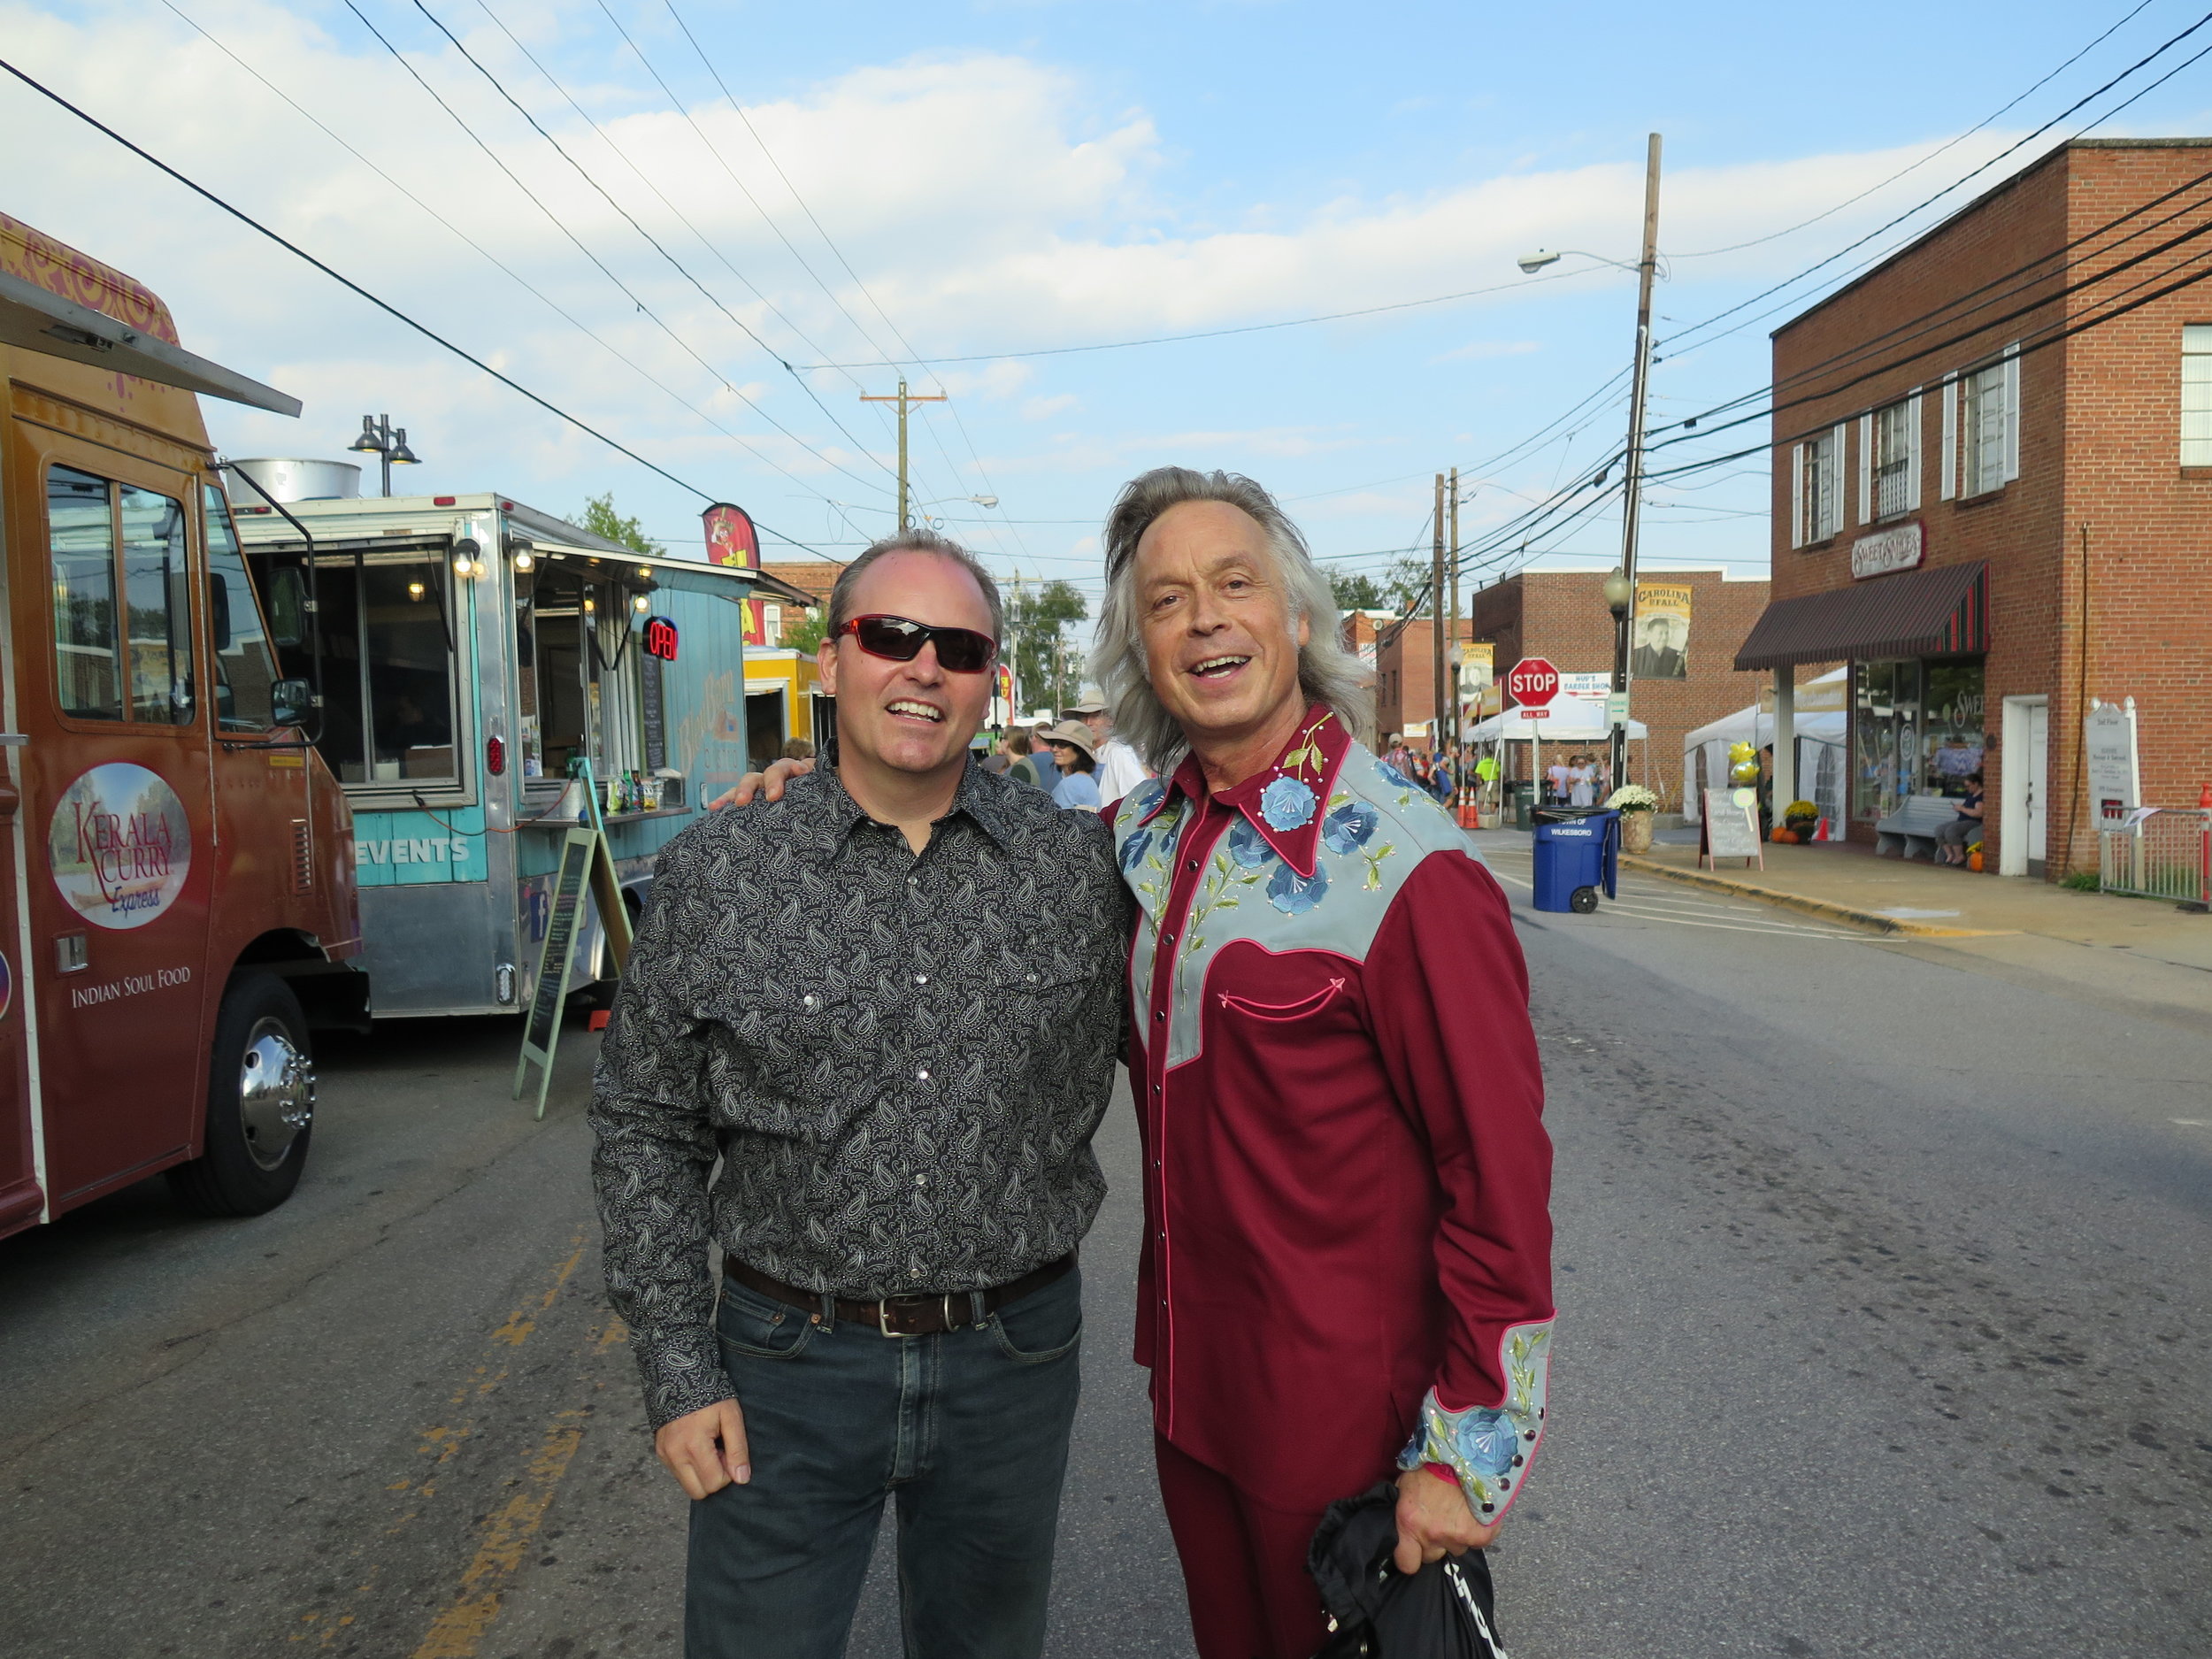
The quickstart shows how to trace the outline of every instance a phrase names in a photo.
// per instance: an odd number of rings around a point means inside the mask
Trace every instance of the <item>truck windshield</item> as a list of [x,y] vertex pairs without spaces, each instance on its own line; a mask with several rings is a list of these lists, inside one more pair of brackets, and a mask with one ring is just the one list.
[[279,677],[224,495],[216,487],[204,484],[211,625],[215,657],[217,712],[222,728],[265,730],[275,723],[272,687]]

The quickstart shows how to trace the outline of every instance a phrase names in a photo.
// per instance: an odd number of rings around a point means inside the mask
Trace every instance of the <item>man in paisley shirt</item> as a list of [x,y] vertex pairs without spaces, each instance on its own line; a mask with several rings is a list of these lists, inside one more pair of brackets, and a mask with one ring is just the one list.
[[1115,725],[1160,772],[1110,810],[1120,865],[1141,908],[1130,954],[1131,1071],[1144,1141],[1147,1224],[1139,1271],[1137,1358],[1151,1368],[1157,1466],[1202,1659],[1303,1659],[1324,1640],[1326,1622],[1303,1561],[1322,1509],[1397,1469],[1400,1569],[1487,1544],[1522,1486],[1543,1430],[1551,1319],[1548,1148],[1524,964],[1502,893],[1441,807],[1356,741],[1366,704],[1356,662],[1336,641],[1336,607],[1296,528],[1260,486],[1235,475],[1161,467],[1127,485],[1107,523],[1108,589],[1093,666],[1114,703]]
[[[840,574],[818,663],[838,710],[838,757],[768,805],[711,815],[666,848],[600,1059],[591,1115],[609,1291],[629,1329],[659,1456],[691,1498],[685,1649],[691,1659],[831,1659],[842,1652],[887,1496],[896,1494],[902,1623],[910,1655],[1029,1659],[1042,1645],[1057,1509],[1077,1392],[1081,1292],[1073,1256],[1105,1190],[1090,1141],[1112,1091],[1130,910],[1104,823],[976,764],[967,750],[986,711],[1002,617],[995,584],[964,549],[919,532],[872,547]],[[719,1294],[709,1271],[710,1242],[723,1253]]]

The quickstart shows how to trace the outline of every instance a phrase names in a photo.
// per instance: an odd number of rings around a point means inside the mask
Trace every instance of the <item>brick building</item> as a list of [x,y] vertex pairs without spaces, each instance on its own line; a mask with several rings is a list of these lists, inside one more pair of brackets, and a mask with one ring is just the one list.
[[1909,795],[1958,795],[1972,765],[1985,770],[1990,869],[2053,876],[2097,862],[2082,763],[2082,718],[2089,699],[2137,703],[2142,789],[2147,804],[2192,806],[2212,772],[2212,615],[2202,595],[2212,565],[2212,288],[2189,285],[2208,273],[2198,233],[2212,228],[2212,140],[2087,140],[2059,147],[1775,334],[1774,599],[1737,662],[1763,671],[1819,658],[1852,661],[1850,834],[1862,841]]
[[[1767,581],[1731,580],[1723,571],[1645,570],[1639,580],[1647,605],[1662,598],[1686,617],[1686,630],[1649,636],[1655,649],[1677,654],[1644,661],[1646,668],[1683,671],[1680,677],[1639,674],[1632,677],[1631,713],[1649,729],[1648,740],[1630,748],[1631,777],[1659,791],[1670,810],[1680,810],[1683,737],[1696,727],[1750,705],[1767,676],[1737,670],[1733,659],[1770,598]],[[1489,643],[1499,679],[1525,656],[1543,656],[1567,676],[1610,676],[1615,650],[1614,623],[1604,598],[1602,572],[1530,570],[1464,595],[1461,638]],[[1432,628],[1420,618],[1377,655],[1379,727],[1385,732],[1424,729],[1433,699]],[[1660,637],[1682,642],[1658,646]]]

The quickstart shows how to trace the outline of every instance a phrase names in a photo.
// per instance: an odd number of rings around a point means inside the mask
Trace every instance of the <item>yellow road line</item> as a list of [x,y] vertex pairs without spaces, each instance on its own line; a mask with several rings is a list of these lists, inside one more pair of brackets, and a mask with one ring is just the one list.
[[532,1459],[521,1486],[506,1504],[485,1517],[478,1550],[462,1578],[458,1596],[441,1612],[411,1659],[474,1659],[501,1607],[501,1589],[507,1578],[519,1567],[581,1440],[584,1429],[573,1421],[588,1414],[583,1410],[559,1412]]

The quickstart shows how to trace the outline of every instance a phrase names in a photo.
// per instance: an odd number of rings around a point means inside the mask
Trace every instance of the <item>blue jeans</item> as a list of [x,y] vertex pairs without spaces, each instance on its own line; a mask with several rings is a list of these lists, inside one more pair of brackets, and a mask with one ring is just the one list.
[[877,1328],[794,1309],[725,1279],[717,1324],[725,1365],[744,1414],[753,1473],[749,1485],[727,1486],[691,1506],[686,1614],[686,1659],[836,1659],[842,1655],[887,1496],[896,1494],[902,1624],[909,1659],[1032,1659],[1042,1649],[1058,1509],[1079,1384],[1080,1274],[1073,1271],[978,1324],[933,1336],[885,1338]]

